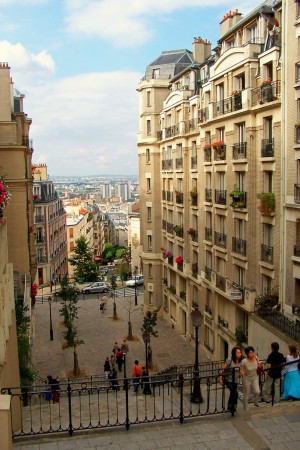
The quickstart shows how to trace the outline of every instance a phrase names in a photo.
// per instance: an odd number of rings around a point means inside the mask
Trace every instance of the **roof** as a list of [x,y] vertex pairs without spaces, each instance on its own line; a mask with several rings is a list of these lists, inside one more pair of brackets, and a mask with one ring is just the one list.
[[182,49],[178,50],[163,51],[160,56],[147,66],[145,75],[144,79],[148,80],[153,78],[153,70],[159,69],[159,79],[171,79],[177,74],[181,72],[192,64],[194,60],[192,52],[186,49]]

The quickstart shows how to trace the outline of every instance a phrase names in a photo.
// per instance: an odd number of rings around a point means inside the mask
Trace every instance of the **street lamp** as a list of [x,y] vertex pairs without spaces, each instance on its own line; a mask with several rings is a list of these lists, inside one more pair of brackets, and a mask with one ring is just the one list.
[[195,329],[195,352],[194,375],[194,382],[193,391],[191,395],[191,402],[194,403],[202,403],[203,401],[200,386],[199,370],[198,349],[199,344],[198,337],[198,332],[199,328],[201,325],[203,320],[203,316],[199,310],[195,309],[196,310],[193,310],[191,314],[191,318],[193,326]]
[[142,335],[145,345],[145,367],[147,375],[148,373],[148,345],[150,342],[150,332],[148,331],[144,331]]
[[48,299],[50,315],[50,340],[53,341],[53,335],[52,318],[52,297],[50,296],[49,295]]

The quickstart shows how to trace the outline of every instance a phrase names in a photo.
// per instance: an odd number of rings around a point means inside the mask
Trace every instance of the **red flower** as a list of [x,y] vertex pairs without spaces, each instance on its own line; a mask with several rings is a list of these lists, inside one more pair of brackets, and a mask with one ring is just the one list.
[[182,265],[183,263],[183,257],[181,256],[179,256],[175,259],[177,260],[175,260],[178,265]]

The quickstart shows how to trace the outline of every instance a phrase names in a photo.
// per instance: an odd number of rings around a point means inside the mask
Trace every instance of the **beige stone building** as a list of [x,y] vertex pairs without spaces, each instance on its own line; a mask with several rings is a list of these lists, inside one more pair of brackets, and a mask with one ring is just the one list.
[[[276,338],[282,345],[284,351],[289,340],[298,338],[294,317],[285,318],[282,313],[292,309],[285,306],[296,302],[297,282],[296,274],[297,264],[293,246],[297,243],[297,203],[294,199],[294,187],[297,180],[293,135],[295,120],[296,100],[292,108],[282,101],[282,90],[287,97],[296,96],[292,87],[296,81],[282,80],[282,68],[284,64],[283,38],[287,40],[287,46],[296,47],[295,28],[291,37],[287,31],[289,21],[282,12],[281,2],[264,1],[244,18],[238,10],[228,13],[222,18],[218,44],[212,54],[210,42],[194,37],[193,54],[187,50],[165,52],[147,67],[145,76],[138,86],[140,105],[140,124],[138,138],[140,177],[142,255],[145,279],[145,304],[149,307],[163,306],[165,316],[181,335],[189,339],[193,334],[190,316],[192,309],[198,307],[204,316],[201,338],[210,359],[224,359],[240,334],[244,344],[251,343],[264,356],[269,350],[270,340]],[[285,177],[291,205],[283,198],[282,173]],[[290,60],[286,73],[293,74],[298,51],[294,50],[294,60]],[[285,337],[284,320],[291,320],[293,331]],[[293,280],[294,296],[286,296],[283,286],[290,287]],[[292,0],[287,6],[296,14],[297,5]],[[290,145],[285,135],[282,124],[289,130]]]
[[35,209],[34,213],[35,233],[37,264],[37,273],[35,281],[37,285],[47,285],[54,286],[66,275],[68,270],[67,255],[67,242],[66,213],[64,209],[62,200],[59,198],[54,186],[53,182],[48,179],[47,167],[46,164],[38,164],[33,166],[33,171],[34,183],[33,188]]

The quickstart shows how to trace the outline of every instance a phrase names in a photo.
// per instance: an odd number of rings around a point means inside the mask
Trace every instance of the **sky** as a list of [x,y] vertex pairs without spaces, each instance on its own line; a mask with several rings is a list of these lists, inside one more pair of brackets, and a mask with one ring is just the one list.
[[49,176],[129,175],[138,175],[137,139],[138,127],[138,96],[136,88],[148,65],[165,50],[184,49],[192,50],[193,36],[210,40],[214,47],[219,39],[219,23],[228,11],[237,9],[245,15],[261,2],[245,0],[0,0],[0,62],[8,62],[15,88],[25,95],[24,111],[32,121],[30,132],[34,150],[33,163],[47,163]]

